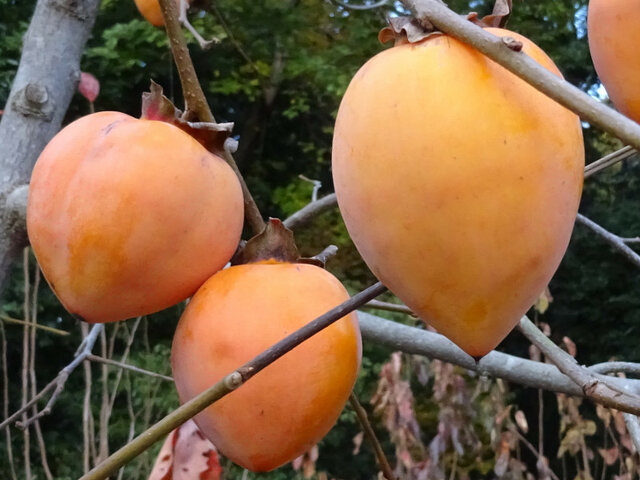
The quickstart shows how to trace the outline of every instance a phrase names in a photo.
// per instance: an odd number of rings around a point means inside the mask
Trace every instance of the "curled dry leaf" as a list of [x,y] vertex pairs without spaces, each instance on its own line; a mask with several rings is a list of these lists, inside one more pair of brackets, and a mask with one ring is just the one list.
[[188,121],[181,110],[177,109],[174,105],[167,97],[163,95],[163,88],[152,80],[150,86],[150,91],[142,94],[142,113],[141,118],[166,122],[174,125],[186,132],[194,138],[209,151],[220,156],[224,156],[224,145],[230,134],[233,128],[233,123],[219,123]]
[[515,419],[516,423],[521,430],[526,434],[528,431],[528,423],[525,416],[524,412],[522,410],[518,410],[515,414]]
[[359,452],[363,441],[364,433],[365,432],[361,432],[359,433],[353,437],[354,448],[352,452],[353,456],[358,455]]
[[216,448],[210,441],[204,438],[193,420],[190,420],[170,433],[162,446],[148,480],[220,480],[222,470]]
[[577,348],[575,342],[572,341],[569,337],[565,336],[562,339],[568,353],[573,357],[575,357],[577,353]]
[[80,79],[78,86],[78,90],[80,94],[86,98],[89,102],[93,103],[96,99],[99,94],[100,88],[100,84],[98,80],[92,74],[85,72],[81,72]]
[[617,460],[619,455],[619,450],[615,446],[609,449],[605,449],[599,448],[598,451],[602,457],[606,465],[610,466],[614,464]]

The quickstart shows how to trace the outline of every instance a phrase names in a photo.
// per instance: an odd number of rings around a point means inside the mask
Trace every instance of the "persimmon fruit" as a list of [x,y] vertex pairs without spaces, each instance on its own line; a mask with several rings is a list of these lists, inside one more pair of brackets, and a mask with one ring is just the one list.
[[[194,417],[199,428],[216,446],[221,453],[239,465],[253,471],[269,471],[291,461],[315,445],[334,425],[347,400],[355,382],[361,359],[361,338],[356,315],[351,313],[307,340],[259,372],[247,382]],[[241,265],[236,265],[215,274],[201,287],[191,300],[180,320],[173,340],[171,361],[175,383],[182,403],[188,401],[275,343],[317,317],[348,299],[348,293],[335,277],[323,269],[314,265],[267,260]]]
[[[434,34],[418,42],[400,44],[373,57],[355,74],[339,106],[333,140],[333,174],[338,203],[350,236],[373,273],[423,319],[471,355],[484,356],[501,341],[542,292],[558,266],[568,244],[581,195],[584,163],[583,139],[578,117],[471,47],[447,35]],[[526,38],[504,29],[488,28],[495,35],[512,37],[523,43],[523,52],[560,77],[560,72],[542,50]]]
[[239,243],[243,222],[243,202],[240,184],[232,169],[219,157],[210,153],[186,132],[171,124],[153,120],[139,120],[119,112],[100,112],[82,118],[68,125],[51,140],[37,160],[30,183],[27,213],[27,226],[29,238],[44,275],[55,293],[69,312],[89,322],[108,322],[151,313],[170,306],[190,296],[214,273],[227,263]]
[[613,103],[619,111],[640,124],[640,56],[637,49],[640,44],[640,0],[590,0],[588,8],[588,36],[590,52],[595,68]]
[[[164,20],[162,14],[161,8],[159,4],[159,0],[134,0],[138,10],[141,14],[148,22],[154,26],[159,27],[164,26]],[[180,0],[174,0],[177,7],[180,8]]]

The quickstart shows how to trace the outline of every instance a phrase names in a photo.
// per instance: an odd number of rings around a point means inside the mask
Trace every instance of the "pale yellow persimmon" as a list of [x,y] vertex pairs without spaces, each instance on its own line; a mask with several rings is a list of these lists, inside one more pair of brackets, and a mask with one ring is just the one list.
[[621,112],[637,122],[640,122],[640,0],[590,0],[588,10],[588,35],[590,51],[595,68],[613,103]]
[[[581,195],[584,163],[583,139],[578,117],[466,44],[446,35],[433,35],[415,44],[404,43],[376,55],[357,72],[344,95],[337,117],[333,145],[333,174],[339,207],[350,234],[364,260],[376,276],[423,319],[474,357],[486,354],[503,339],[548,284],[568,245]],[[560,77],[560,73],[550,59],[531,41],[511,31],[487,29],[496,35],[513,37],[524,44],[523,52]]]

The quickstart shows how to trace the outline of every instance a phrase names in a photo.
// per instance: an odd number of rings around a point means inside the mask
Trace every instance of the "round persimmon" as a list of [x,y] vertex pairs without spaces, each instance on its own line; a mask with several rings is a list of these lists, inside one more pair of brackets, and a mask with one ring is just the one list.
[[30,241],[41,268],[52,289],[69,312],[89,322],[108,322],[151,313],[170,306],[192,295],[206,279],[226,264],[238,245],[243,223],[243,199],[238,179],[230,167],[219,157],[212,154],[188,134],[171,124],[150,120],[139,120],[118,112],[101,112],[84,117],[70,124],[54,137],[37,160],[31,179],[27,212],[27,228]]
[[[333,174],[339,207],[348,230],[361,255],[374,274],[423,319],[474,357],[486,354],[502,340],[545,288],[564,254],[574,224],[582,188],[584,154],[581,127],[578,117],[471,47],[447,35],[434,34],[416,43],[400,44],[373,57],[354,76],[339,107],[333,141]],[[489,28],[496,35],[513,37],[524,44],[523,52],[560,77],[559,71],[541,49],[524,37],[506,30]]]
[[[200,429],[213,442],[221,453],[242,467],[255,471],[269,471],[294,459],[315,445],[334,425],[347,400],[355,382],[361,358],[361,338],[356,315],[351,313],[307,340],[258,373],[245,384],[210,406],[194,418]],[[234,266],[216,273],[202,286],[191,300],[179,322],[173,341],[172,352],[173,375],[181,401],[186,402],[275,343],[317,317],[348,299],[348,294],[340,282],[324,269],[308,264],[263,261],[254,263]]]
[[621,112],[637,122],[640,122],[640,56],[637,49],[640,44],[640,0],[590,0],[588,10],[588,38],[591,55],[595,68],[613,103]]
[[[154,26],[159,27],[164,26],[164,20],[162,14],[161,8],[158,0],[134,0],[138,10],[141,14],[148,22]],[[180,0],[174,0],[178,8],[180,8]]]

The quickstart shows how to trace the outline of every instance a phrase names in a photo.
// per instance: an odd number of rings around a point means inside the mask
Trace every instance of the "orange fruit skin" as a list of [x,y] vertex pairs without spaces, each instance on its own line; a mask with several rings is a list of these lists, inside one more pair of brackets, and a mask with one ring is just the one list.
[[[416,44],[404,44],[382,52],[367,62],[353,78],[340,105],[335,126],[333,146],[333,175],[339,207],[352,239],[372,272],[416,313],[472,356],[482,356],[494,348],[508,333],[547,285],[565,252],[574,223],[582,188],[584,161],[583,140],[578,117],[470,47],[449,36],[436,35]],[[524,52],[560,77],[556,66],[536,45],[518,34],[498,29],[487,29],[495,34],[512,36],[524,43]]]
[[45,277],[67,310],[89,322],[108,322],[151,313],[170,306],[192,295],[206,279],[226,264],[238,245],[243,223],[243,202],[241,188],[233,171],[222,159],[210,153],[188,134],[168,123],[135,119],[118,112],[100,112],[82,118],[70,124],[51,140],[38,159],[31,178],[27,212],[27,228],[30,241]]
[[588,36],[590,51],[595,68],[612,101],[619,111],[640,124],[640,55],[638,51],[640,44],[640,0],[590,0],[588,10]]
[[[161,8],[158,0],[134,0],[137,8],[142,15],[148,22],[154,26],[159,27],[164,26],[164,20],[162,16]],[[180,0],[174,0],[179,9]]]
[[[361,359],[361,338],[356,315],[351,313],[309,339],[258,373],[246,383],[196,416],[195,420],[201,430],[225,456],[243,467],[253,471],[269,471],[291,461],[315,445],[334,425],[346,402],[355,382]],[[212,276],[198,291],[189,303],[177,327],[172,346],[172,366],[174,378],[181,402],[186,402],[275,343],[317,317],[348,299],[348,294],[340,282],[328,272],[314,265],[268,262],[232,266]]]

